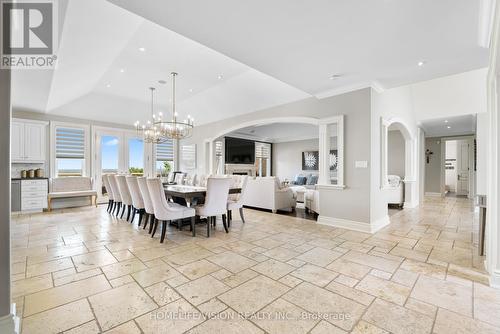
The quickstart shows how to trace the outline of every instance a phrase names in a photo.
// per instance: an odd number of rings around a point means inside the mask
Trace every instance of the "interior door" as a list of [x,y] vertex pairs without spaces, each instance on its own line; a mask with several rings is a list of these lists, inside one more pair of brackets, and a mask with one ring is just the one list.
[[469,142],[465,140],[460,140],[457,144],[457,195],[463,195],[467,196],[469,193],[469,170],[470,166],[469,157]]

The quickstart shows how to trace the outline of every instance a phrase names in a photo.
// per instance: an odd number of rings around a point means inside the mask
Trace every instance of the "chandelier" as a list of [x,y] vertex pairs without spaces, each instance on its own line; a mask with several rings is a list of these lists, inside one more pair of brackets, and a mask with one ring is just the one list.
[[182,139],[191,137],[193,132],[194,124],[194,119],[190,116],[187,117],[187,120],[179,121],[177,120],[178,114],[176,111],[176,101],[175,97],[176,89],[176,76],[179,75],[175,72],[172,72],[173,93],[172,100],[172,117],[171,121],[164,121],[160,112],[159,117],[154,124],[162,137],[174,139]]
[[[152,143],[156,144],[165,142],[167,140],[162,135],[158,125],[157,124],[157,117],[154,113],[154,94],[155,88],[150,86],[151,96],[151,119],[146,122],[147,123],[142,124],[137,120],[134,125],[139,136],[142,137],[143,142],[148,143]],[[159,113],[159,118],[161,118],[162,112]]]

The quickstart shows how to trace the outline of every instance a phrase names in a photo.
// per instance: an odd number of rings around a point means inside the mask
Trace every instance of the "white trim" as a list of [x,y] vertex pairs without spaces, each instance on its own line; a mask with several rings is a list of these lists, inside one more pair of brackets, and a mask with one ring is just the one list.
[[490,286],[495,288],[500,289],[500,270],[493,270],[490,276]]
[[54,121],[50,121],[50,145],[49,149],[50,153],[49,155],[50,159],[50,176],[54,178],[56,175],[56,170],[57,166],[56,161],[56,128],[60,127],[82,129],[84,130],[84,156],[85,162],[83,167],[82,176],[93,176],[92,164],[93,165],[91,157],[92,150],[91,145],[91,127],[85,124],[77,123]]
[[30,123],[44,125],[46,126],[49,125],[49,121],[31,120],[33,119],[23,118],[12,118],[12,122],[19,122]]
[[495,11],[495,0],[480,0],[479,5],[478,33],[478,45],[484,48],[489,48],[491,44],[491,39],[493,24],[494,15]]
[[416,202],[404,202],[404,208],[416,208],[419,204]]
[[319,215],[317,222],[318,224],[330,226],[340,228],[357,231],[359,232],[370,233],[372,234],[375,233],[386,226],[391,223],[387,215],[380,219],[374,222],[370,223],[355,221],[346,219],[336,218],[325,216]]
[[346,187],[345,185],[327,184],[317,184],[315,187],[316,190],[342,190],[346,189]]
[[317,99],[322,99],[355,91],[367,88],[371,88],[373,83],[369,82],[360,82],[362,83],[358,83],[350,85],[332,89],[320,92],[314,95]]
[[436,192],[425,192],[425,196],[434,197],[443,197],[443,194]]
[[12,302],[11,307],[11,313],[8,315],[1,317],[0,318],[0,333],[4,334],[19,334],[20,332],[20,320],[18,316],[16,314],[16,304]]

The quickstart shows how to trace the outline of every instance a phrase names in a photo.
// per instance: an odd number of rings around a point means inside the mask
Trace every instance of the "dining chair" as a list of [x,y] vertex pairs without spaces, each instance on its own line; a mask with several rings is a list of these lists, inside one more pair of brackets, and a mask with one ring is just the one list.
[[243,213],[243,203],[245,195],[247,185],[248,181],[248,176],[242,176],[241,178],[240,176],[240,181],[239,185],[235,184],[235,186],[239,186],[241,189],[241,191],[238,195],[236,199],[232,198],[228,199],[227,203],[228,223],[229,227],[231,225],[232,217],[232,211],[238,209],[239,211],[242,222],[245,223],[245,221]]
[[211,224],[215,225],[217,215],[222,215],[223,226],[227,234],[228,232],[228,227],[226,223],[226,215],[228,196],[231,180],[230,178],[220,178],[210,177],[207,181],[207,188],[205,202],[204,204],[196,207],[196,215],[207,217],[207,237],[210,237],[210,232]]
[[174,182],[175,184],[179,185],[183,185],[184,183],[184,179],[186,175],[185,173],[178,173],[175,175]]
[[162,226],[160,242],[163,243],[166,235],[167,223],[176,220],[191,218],[191,226],[194,236],[195,230],[195,218],[196,214],[195,209],[180,205],[176,203],[172,203],[167,201],[161,180],[157,178],[147,178],[147,184],[154,209],[156,220],[152,235],[153,238],[159,221],[162,221]]
[[122,212],[120,218],[123,218],[125,211],[125,207],[127,207],[127,216],[126,220],[128,221],[130,217],[132,204],[132,199],[126,180],[126,176],[124,175],[118,175],[116,177],[122,201],[123,207]]
[[112,191],[108,178],[108,174],[105,174],[101,176],[108,196],[108,201],[107,212],[110,213],[114,203],[114,199]]
[[154,209],[149,192],[147,184],[147,177],[138,177],[137,180],[139,188],[144,204],[145,212],[145,216],[143,229],[147,228],[148,220],[150,225],[149,229],[149,233],[152,234],[152,229],[156,220],[154,213]]
[[197,177],[197,175],[195,174],[188,174],[185,179],[185,185],[194,186],[196,185]]
[[139,215],[138,226],[141,226],[142,219],[145,212],[145,208],[143,199],[141,194],[136,176],[126,176],[126,180],[132,199],[132,213],[131,222],[133,222],[137,212]]
[[115,174],[108,174],[108,180],[110,184],[112,191],[114,199],[114,207],[112,211],[112,214],[118,215],[122,205],[121,195],[119,190],[118,185]]

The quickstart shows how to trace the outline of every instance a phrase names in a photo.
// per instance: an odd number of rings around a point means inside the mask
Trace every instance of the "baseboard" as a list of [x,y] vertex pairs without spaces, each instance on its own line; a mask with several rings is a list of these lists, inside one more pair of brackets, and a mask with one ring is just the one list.
[[405,202],[404,204],[404,208],[415,208],[419,205],[415,202]]
[[490,286],[495,288],[500,289],[500,270],[494,270],[490,276]]
[[425,196],[436,197],[442,197],[442,194],[441,193],[431,192],[425,192]]
[[386,226],[390,223],[389,217],[386,216],[378,220],[371,223],[362,222],[344,219],[338,218],[329,217],[320,215],[317,221],[318,224],[324,225],[352,230],[360,232],[369,233],[374,233]]
[[16,316],[16,309],[15,304],[11,304],[11,314],[8,315],[0,318],[0,333],[5,334],[19,334],[20,332],[20,321],[19,317]]

